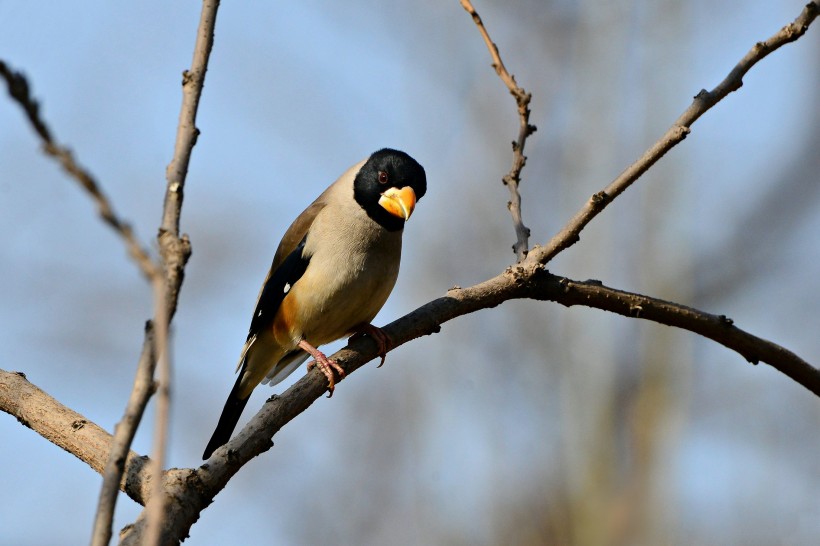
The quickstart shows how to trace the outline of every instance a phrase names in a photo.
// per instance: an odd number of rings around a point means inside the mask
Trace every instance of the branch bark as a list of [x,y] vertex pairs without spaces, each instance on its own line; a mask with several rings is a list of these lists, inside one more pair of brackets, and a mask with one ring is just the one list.
[[[170,352],[167,347],[169,326],[177,308],[179,293],[184,277],[184,269],[191,254],[191,245],[187,235],[180,235],[179,230],[185,183],[191,155],[199,134],[195,122],[214,37],[218,0],[204,0],[202,7],[191,67],[183,73],[182,85],[183,95],[173,158],[166,170],[166,192],[158,240],[164,275],[154,280],[155,315],[154,319],[156,343],[145,347],[141,356],[134,388],[128,403],[125,416],[115,431],[118,440],[112,450],[100,495],[92,546],[102,546],[110,542],[114,507],[116,503],[118,479],[117,472],[122,472],[120,462],[130,445],[144,410],[153,391],[144,387],[144,381],[152,378],[158,366],[157,407],[154,436],[154,457],[151,463],[151,475],[161,476],[167,439],[167,426],[170,407]],[[143,514],[150,523],[145,534],[136,535],[142,544],[154,545],[159,542],[164,510],[163,482],[158,479],[153,481],[151,497],[156,501],[147,505]]]
[[[581,282],[550,274],[542,266],[530,263],[513,266],[497,276],[468,288],[454,287],[444,296],[430,302],[383,328],[398,347],[419,337],[439,332],[443,324],[460,316],[496,306],[511,299],[532,299],[556,302],[566,306],[579,305],[609,311],[628,317],[653,321],[693,332],[713,340],[738,353],[752,363],[766,362],[820,397],[820,371],[783,347],[737,328],[730,319],[671,302],[607,287],[596,281]],[[305,410],[326,392],[326,377],[318,370],[312,370],[280,396],[273,396],[237,435],[197,469],[176,469],[165,472],[162,479],[162,492],[166,512],[162,521],[160,544],[175,544],[184,539],[201,512],[248,461],[272,447],[272,437],[285,425]],[[346,377],[377,356],[377,345],[369,338],[360,338],[331,356],[345,369]],[[7,377],[20,381],[19,375],[4,372],[0,374],[0,408],[28,422],[30,413],[22,412],[12,393],[19,389]],[[121,544],[140,544],[147,525],[145,510],[135,523],[123,531]],[[145,502],[152,473],[140,472],[128,494],[138,502]],[[61,441],[60,445],[90,463],[100,459],[87,456],[84,446]],[[51,423],[34,428],[52,442]],[[72,415],[60,426],[67,431],[77,418]],[[106,439],[105,432],[100,429],[98,438]]]
[[[84,462],[95,471],[103,475],[106,471],[106,464],[113,440],[109,433],[79,413],[63,405],[38,387],[29,382],[24,373],[0,370],[0,409],[16,418],[20,423]],[[133,451],[128,450],[122,462],[124,473],[118,487],[136,502],[144,505],[148,496],[148,482],[146,459]]]
[[797,18],[765,41],[756,43],[724,79],[711,91],[702,90],[695,96],[691,105],[685,110],[660,139],[655,142],[642,156],[624,171],[605,188],[591,197],[585,205],[545,246],[533,249],[527,258],[545,265],[561,252],[579,241],[581,231],[619,195],[627,189],[670,150],[686,138],[694,122],[730,93],[742,87],[742,77],[758,62],[781,47],[796,40],[804,34],[820,12],[820,2],[814,1],[807,4]]
[[502,179],[503,184],[507,187],[510,193],[510,200],[507,205],[512,217],[517,239],[512,248],[519,263],[526,258],[528,252],[529,238],[531,234],[530,229],[525,226],[523,222],[519,189],[521,174],[527,159],[524,153],[527,137],[537,130],[536,126],[529,123],[531,94],[518,85],[513,75],[508,72],[502,60],[497,45],[492,41],[480,16],[473,6],[470,0],[460,0],[462,7],[470,14],[480,33],[489,51],[493,61],[491,65],[516,101],[519,119],[519,129],[517,140],[512,142],[513,158],[511,169]]
[[147,251],[138,240],[129,223],[125,221],[116,213],[112,204],[90,172],[79,165],[70,149],[56,141],[48,126],[40,115],[38,102],[31,96],[29,83],[22,74],[13,70],[0,59],[0,74],[6,81],[9,94],[23,109],[27,118],[40,138],[45,152],[59,163],[63,168],[92,198],[103,221],[114,230],[124,244],[128,253],[147,279],[151,280],[160,277],[160,271]]

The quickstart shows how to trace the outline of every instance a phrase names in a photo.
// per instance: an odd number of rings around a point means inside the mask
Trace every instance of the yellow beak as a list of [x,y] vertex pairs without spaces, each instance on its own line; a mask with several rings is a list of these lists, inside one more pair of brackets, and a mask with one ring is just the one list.
[[408,220],[414,209],[416,202],[416,196],[414,191],[410,186],[406,186],[400,189],[396,188],[390,188],[384,192],[379,200],[379,205],[395,216]]

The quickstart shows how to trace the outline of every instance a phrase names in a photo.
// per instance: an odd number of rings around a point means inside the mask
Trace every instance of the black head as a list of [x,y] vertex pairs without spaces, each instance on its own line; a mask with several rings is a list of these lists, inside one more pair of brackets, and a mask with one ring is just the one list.
[[392,149],[384,148],[372,154],[358,172],[354,180],[354,195],[355,199],[372,219],[391,232],[403,229],[405,220],[387,211],[379,202],[383,193],[390,188],[400,189],[409,186],[415,193],[416,200],[420,200],[426,192],[426,175],[423,167],[415,160],[406,153]]

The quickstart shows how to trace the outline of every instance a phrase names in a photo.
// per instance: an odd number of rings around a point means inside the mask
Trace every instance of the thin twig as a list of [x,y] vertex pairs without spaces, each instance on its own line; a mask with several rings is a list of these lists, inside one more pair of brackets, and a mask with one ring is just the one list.
[[742,87],[742,77],[759,61],[782,46],[794,41],[803,35],[820,12],[820,3],[816,0],[807,4],[796,19],[765,41],[756,43],[724,79],[711,91],[701,90],[694,98],[692,103],[657,142],[653,144],[642,156],[624,171],[603,190],[593,195],[584,206],[545,246],[534,248],[528,258],[542,264],[546,264],[559,253],[576,243],[580,238],[580,233],[592,219],[598,215],[612,200],[628,188],[662,157],[670,150],[685,139],[695,121],[730,93]]
[[521,174],[527,159],[524,153],[525,144],[529,135],[536,131],[536,126],[529,123],[531,94],[526,91],[516,83],[515,77],[508,72],[500,56],[497,45],[492,41],[485,27],[481,18],[469,0],[460,0],[462,7],[470,14],[480,33],[489,51],[493,61],[492,66],[502,81],[516,100],[520,125],[517,140],[512,142],[513,158],[511,169],[502,179],[510,193],[508,208],[512,216],[517,239],[512,247],[517,257],[518,262],[523,261],[528,254],[528,241],[531,231],[523,223],[521,208],[521,198],[518,190],[521,178]]
[[168,345],[168,328],[177,306],[179,292],[184,276],[184,268],[192,251],[187,236],[180,237],[179,229],[184,190],[191,154],[199,134],[196,124],[196,118],[210,55],[213,46],[215,26],[219,0],[204,0],[197,32],[191,68],[183,74],[183,96],[173,157],[166,171],[167,186],[162,219],[158,237],[165,275],[165,283],[155,283],[157,335],[159,344],[158,377],[159,384],[156,413],[152,468],[154,478],[151,499],[145,509],[146,531],[142,544],[154,546],[164,542],[162,533],[166,499],[162,477],[167,442],[171,395],[171,363]]
[[[539,290],[543,295],[531,294],[533,298],[553,301],[567,306],[580,305],[612,312],[623,316],[647,320],[689,331],[710,339],[739,354],[752,364],[765,362],[792,379],[816,395],[820,397],[820,371],[794,353],[779,345],[749,333],[735,326],[733,320],[723,315],[716,315],[676,303],[608,287],[597,281],[581,282],[551,275],[544,281],[539,281]],[[563,292],[557,294],[552,282],[556,282],[563,288]]]
[[40,116],[38,102],[31,96],[28,82],[22,74],[14,71],[4,62],[0,60],[0,74],[6,80],[10,96],[23,108],[29,121],[42,141],[45,152],[56,160],[70,176],[76,180],[88,193],[96,205],[99,214],[105,223],[117,233],[125,245],[128,253],[149,281],[160,276],[160,271],[148,252],[137,239],[130,225],[119,217],[115,212],[112,204],[89,171],[81,167],[75,159],[71,150],[56,141],[47,125]]
[[[157,384],[152,386],[158,391],[156,422],[154,433],[154,451],[150,466],[153,477],[151,496],[155,501],[146,512],[147,520],[153,522],[148,528],[144,544],[155,544],[159,542],[163,515],[162,470],[167,441],[168,416],[170,408],[170,380],[171,376],[170,353],[168,349],[168,329],[177,307],[179,293],[184,277],[184,268],[192,252],[187,235],[179,235],[179,227],[184,185],[191,154],[198,132],[195,126],[196,114],[204,82],[204,78],[213,41],[213,30],[219,1],[204,1],[200,21],[191,68],[183,73],[183,98],[173,159],[166,170],[167,183],[163,214],[158,239],[165,275],[153,283],[155,304],[154,327],[155,344],[152,349],[152,357],[147,360],[145,350],[140,360],[137,380],[126,410],[126,415],[115,430],[115,441],[101,490],[92,545],[101,546],[110,542],[113,513],[122,471],[119,462],[129,448],[146,404],[153,391],[138,387],[139,377],[152,378],[156,366],[158,378]],[[146,360],[150,361],[150,368],[142,368]]]
[[108,546],[112,536],[112,526],[118,494],[126,467],[126,458],[149,400],[156,388],[153,378],[157,360],[156,355],[156,343],[153,323],[149,321],[146,325],[143,347],[138,364],[133,386],[122,418],[115,427],[105,466],[101,473],[103,478],[96,511],[91,541],[91,546]]

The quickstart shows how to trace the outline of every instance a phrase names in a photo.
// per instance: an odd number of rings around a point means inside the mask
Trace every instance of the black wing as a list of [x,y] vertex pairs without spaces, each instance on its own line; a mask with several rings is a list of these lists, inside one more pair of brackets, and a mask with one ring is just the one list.
[[293,285],[302,277],[310,261],[310,257],[303,254],[307,236],[306,235],[296,247],[285,259],[277,269],[271,272],[260,294],[252,319],[248,335],[248,341],[271,323],[285,296]]
[[[309,257],[303,256],[306,235],[299,244],[286,258],[276,270],[270,273],[260,294],[252,320],[246,344],[245,351],[249,348],[251,339],[264,328],[269,326],[289,289],[304,273],[309,263]],[[242,369],[232,390],[228,397],[216,428],[203,454],[203,459],[208,459],[217,448],[228,442],[237,424],[243,410],[250,397],[240,399],[239,392],[246,364],[243,353],[242,364]],[[294,361],[295,354],[302,351],[296,351],[286,357]]]

